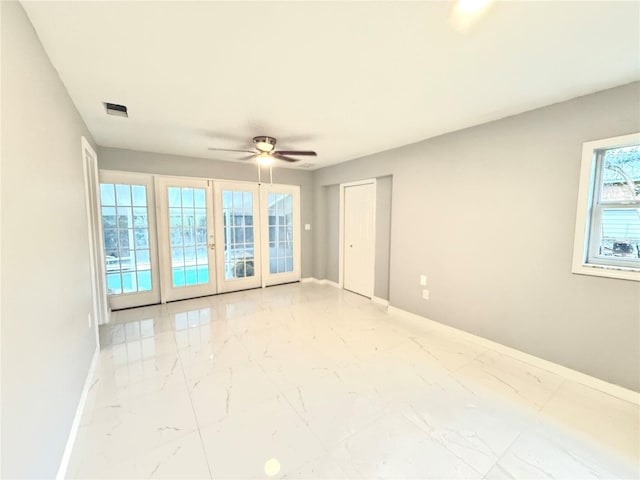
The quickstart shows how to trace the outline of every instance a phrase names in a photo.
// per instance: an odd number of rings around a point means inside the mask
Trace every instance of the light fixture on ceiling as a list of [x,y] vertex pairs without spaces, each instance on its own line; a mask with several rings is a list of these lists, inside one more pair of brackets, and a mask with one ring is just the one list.
[[260,165],[265,166],[270,166],[273,162],[273,156],[269,153],[264,151],[262,152],[256,156],[256,160]]
[[460,33],[465,33],[475,23],[487,13],[494,0],[457,0],[455,3],[451,13],[450,21],[453,27]]
[[271,152],[274,148],[277,140],[273,137],[265,136],[256,136],[253,140],[256,147],[259,151],[264,152]]
[[493,0],[457,0],[454,8],[458,11],[464,13],[475,13],[480,11],[487,7]]
[[271,153],[262,151],[254,158],[256,158],[258,173],[258,181],[259,185],[262,181],[261,174],[261,167],[268,167],[269,171],[269,176],[270,184],[273,184],[273,171],[272,166],[274,157]]

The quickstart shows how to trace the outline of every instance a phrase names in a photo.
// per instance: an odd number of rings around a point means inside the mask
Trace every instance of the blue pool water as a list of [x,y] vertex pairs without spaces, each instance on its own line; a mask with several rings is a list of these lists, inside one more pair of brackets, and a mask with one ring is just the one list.
[[[119,273],[107,273],[107,288],[109,294],[131,293],[139,291],[148,291],[152,289],[151,271],[132,271],[128,272],[123,272],[121,277]],[[208,267],[207,265],[173,268],[172,274],[173,280],[173,285],[176,287],[189,286],[199,284],[204,284],[209,282],[209,276]]]

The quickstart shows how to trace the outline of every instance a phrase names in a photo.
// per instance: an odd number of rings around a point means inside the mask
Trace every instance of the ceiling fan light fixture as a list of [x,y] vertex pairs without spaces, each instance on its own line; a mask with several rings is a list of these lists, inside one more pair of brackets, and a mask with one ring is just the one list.
[[488,7],[492,0],[458,0],[455,7],[458,12],[463,13],[472,14],[480,11]]
[[273,162],[273,156],[267,152],[263,152],[258,155],[257,154],[256,160],[260,165],[264,166],[268,166],[272,164]]
[[257,136],[253,138],[253,140],[255,145],[258,150],[262,152],[269,152],[273,150],[277,141],[274,137],[264,136]]

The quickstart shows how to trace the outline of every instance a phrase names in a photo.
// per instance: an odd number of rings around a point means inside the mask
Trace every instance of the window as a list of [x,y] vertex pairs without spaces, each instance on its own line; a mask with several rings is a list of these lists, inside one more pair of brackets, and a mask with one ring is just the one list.
[[573,273],[585,274],[640,281],[640,133],[584,143],[579,193],[573,266]]

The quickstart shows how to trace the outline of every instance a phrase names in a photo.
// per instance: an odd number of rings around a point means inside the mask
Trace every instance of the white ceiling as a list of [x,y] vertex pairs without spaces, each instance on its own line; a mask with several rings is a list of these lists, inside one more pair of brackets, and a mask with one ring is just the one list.
[[[22,2],[47,52],[98,145],[233,161],[235,155],[208,151],[207,147],[248,148],[252,136],[259,134],[277,136],[279,148],[317,150],[314,168],[369,154],[640,79],[640,2],[497,2],[464,34],[454,28],[450,20],[452,2],[162,2],[158,1],[126,2]],[[129,119],[105,115],[104,101],[128,105]]]

